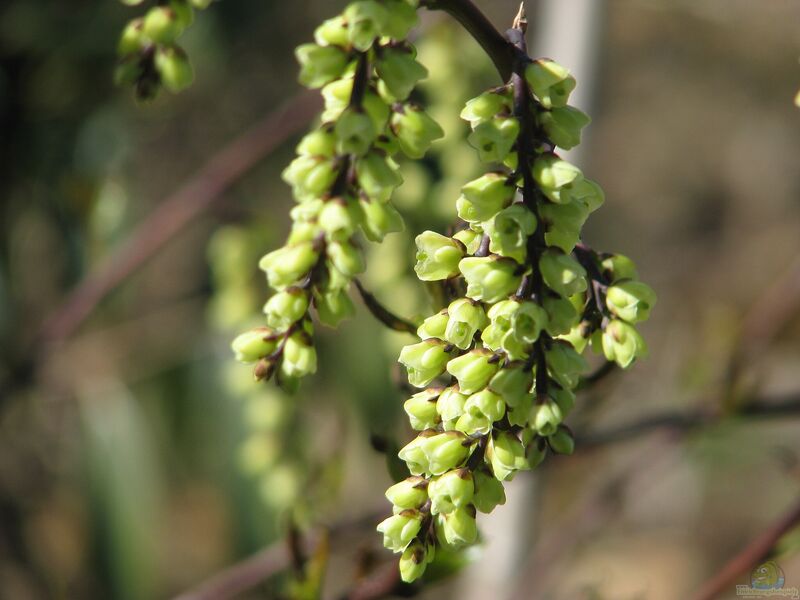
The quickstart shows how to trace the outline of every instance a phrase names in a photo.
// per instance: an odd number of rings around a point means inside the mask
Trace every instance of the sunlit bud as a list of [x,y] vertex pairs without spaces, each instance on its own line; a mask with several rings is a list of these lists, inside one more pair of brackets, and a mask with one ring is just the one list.
[[526,445],[526,457],[529,469],[533,469],[542,463],[548,452],[548,446],[544,438],[537,435]]
[[159,75],[161,82],[165,88],[172,92],[178,92],[190,85],[194,77],[191,65],[184,51],[176,46],[168,46],[166,47],[159,47],[156,51],[154,59],[155,67]]
[[324,21],[314,32],[314,38],[317,44],[322,45],[332,45],[344,47],[349,46],[349,38],[347,24],[342,16],[338,16]]
[[393,189],[401,184],[403,180],[396,167],[390,159],[376,152],[370,152],[356,161],[356,174],[359,185],[370,198],[381,200],[388,200]]
[[491,322],[489,326],[485,327],[482,333],[482,341],[491,349],[497,351],[503,348],[503,343],[507,336],[511,336],[511,320],[513,315],[519,307],[520,303],[515,300],[505,300],[495,303],[489,310],[487,314]]
[[177,14],[171,7],[165,6],[155,6],[148,10],[144,18],[143,25],[143,34],[155,43],[171,45],[182,32],[184,28],[184,24]]
[[532,92],[539,100],[544,108],[562,107],[566,106],[571,92],[576,84],[575,80],[564,67],[550,60],[540,59],[534,61],[527,66],[525,72],[525,78]]
[[465,436],[459,432],[453,431],[449,431],[424,438],[422,448],[428,460],[428,470],[433,475],[440,475],[459,466],[467,457],[470,448],[464,444],[466,440]]
[[479,248],[481,240],[481,233],[468,228],[457,231],[452,237],[460,241],[465,247],[468,254],[474,254]]
[[540,257],[539,265],[544,283],[561,296],[567,297],[587,289],[586,271],[577,261],[570,256],[556,251],[548,250]]
[[311,222],[295,221],[293,224],[289,235],[286,244],[290,246],[305,242],[309,242],[319,237],[322,232],[316,220]]
[[573,346],[578,353],[582,353],[588,344],[587,327],[585,323],[579,323],[572,327],[569,332],[559,335],[557,339],[563,339]]
[[464,297],[451,303],[447,310],[449,317],[444,335],[444,339],[461,349],[468,349],[476,332],[488,323],[484,310],[480,304]]
[[500,114],[511,112],[511,98],[509,93],[505,90],[501,91],[486,91],[479,96],[468,101],[460,116],[474,125],[478,122],[490,119]]
[[382,202],[375,200],[361,199],[359,203],[362,209],[363,215],[363,220],[362,227],[365,235],[370,241],[381,242],[388,233],[400,232],[404,230],[404,221],[402,216],[391,202]]
[[399,561],[399,570],[402,581],[406,583],[411,583],[423,575],[428,564],[426,553],[426,549],[422,542],[415,540],[408,545],[403,552]]
[[461,260],[458,266],[467,283],[467,290],[466,295],[470,298],[487,302],[496,302],[512,294],[518,288],[522,275],[517,274],[518,264],[512,259],[504,258],[493,255],[486,257],[468,257]]
[[142,50],[148,40],[144,34],[143,19],[139,18],[132,20],[127,24],[122,33],[118,42],[117,51],[120,56],[125,56],[136,53]]
[[548,442],[553,451],[557,453],[569,455],[573,453],[575,448],[575,441],[570,430],[562,424],[554,434],[548,436]]
[[634,280],[638,279],[638,273],[634,262],[627,256],[620,254],[614,254],[603,259],[601,264],[605,275],[614,283],[621,280],[630,279]]
[[474,473],[474,493],[472,502],[478,511],[486,514],[491,513],[496,506],[505,504],[506,500],[503,485],[499,480],[482,470],[479,470]]
[[656,302],[656,294],[650,287],[639,281],[625,280],[608,287],[606,298],[606,303],[610,311],[622,319],[630,323],[634,323],[645,320],[649,317],[650,311]]
[[274,331],[269,328],[264,327],[248,331],[237,336],[232,342],[231,347],[236,356],[236,360],[246,363],[252,363],[257,361],[261,358],[269,355],[274,352],[277,346],[277,338]]
[[562,385],[568,388],[573,388],[577,385],[581,374],[589,367],[585,360],[569,343],[556,341],[545,353],[546,361],[551,375]]
[[530,394],[520,397],[516,406],[507,408],[506,417],[511,426],[527,427],[531,407],[533,403],[533,396]]
[[417,335],[423,340],[431,338],[444,339],[446,329],[449,318],[448,314],[446,310],[443,310],[438,313],[426,318],[417,330]]
[[341,79],[335,80],[323,87],[321,91],[324,101],[324,110],[321,116],[322,123],[330,123],[335,121],[350,104],[354,82],[353,77],[346,77]]
[[419,279],[423,281],[434,281],[448,278],[458,274],[459,270],[459,262],[464,255],[464,247],[460,242],[432,231],[425,231],[415,238],[417,249],[415,271]]
[[498,421],[505,415],[506,406],[502,396],[487,389],[484,389],[468,397],[465,407],[465,412],[477,418],[484,418],[491,423]]
[[428,489],[428,493],[432,502],[431,509],[432,514],[445,513],[450,513],[456,509],[465,507],[472,502],[474,491],[474,485],[472,475],[468,469],[462,468],[447,472],[438,478],[431,480]]
[[397,483],[388,488],[385,493],[386,497],[400,513],[403,510],[418,508],[425,504],[428,498],[428,491],[427,493],[428,482],[425,478],[418,476],[412,476]]
[[312,344],[309,336],[304,332],[296,332],[287,339],[284,348],[281,363],[281,372],[288,377],[301,377],[316,372],[317,366],[317,356],[316,351]]
[[379,133],[383,132],[388,121],[391,110],[385,101],[376,94],[368,90],[364,96],[362,104],[365,111],[371,118],[376,129]]
[[568,190],[567,195],[571,203],[578,203],[586,207],[590,213],[595,211],[603,204],[605,197],[603,190],[596,182],[583,178],[573,183]]
[[475,516],[476,512],[475,507],[470,505],[463,508],[459,508],[454,510],[448,514],[443,514],[441,519],[437,523],[442,525],[442,532],[447,544],[452,547],[457,548],[474,543],[477,539],[477,526]]
[[626,368],[637,358],[645,355],[647,351],[645,342],[634,326],[622,321],[614,319],[608,324],[602,334],[602,349],[605,356],[609,361],[615,361],[621,368]]
[[363,255],[359,248],[348,242],[332,242],[327,245],[327,255],[334,267],[346,276],[353,277],[365,270],[365,263]]
[[419,80],[424,79],[428,74],[427,69],[416,60],[410,52],[397,48],[384,48],[379,56],[376,66],[377,73],[393,98],[397,100],[405,100],[409,95]]
[[282,247],[262,257],[259,263],[259,268],[266,272],[270,286],[280,290],[302,279],[314,265],[317,261],[319,254],[313,243],[309,241]]
[[384,520],[377,526],[377,530],[383,534],[383,543],[385,547],[390,549],[395,552],[400,552],[404,550],[418,534],[421,527],[421,516],[418,510],[409,509],[411,510],[405,510]]
[[345,52],[336,46],[324,46],[308,43],[296,48],[295,55],[301,67],[298,81],[303,85],[310,88],[318,88],[340,77],[347,66],[348,58]]
[[454,421],[464,413],[464,407],[467,399],[467,395],[460,392],[458,386],[452,386],[445,389],[439,397],[436,406],[438,412],[444,422]]
[[558,404],[550,398],[546,398],[543,402],[538,401],[532,406],[529,417],[529,423],[531,428],[542,436],[546,436],[555,432],[558,426],[563,420],[564,416],[562,411]]
[[418,18],[416,8],[410,3],[404,0],[384,0],[384,4],[390,16],[382,25],[380,35],[398,40],[406,39],[410,31],[418,23]]
[[547,324],[545,328],[550,335],[555,336],[569,332],[572,327],[577,323],[580,317],[573,304],[567,299],[559,297],[554,297],[547,295],[542,301],[542,305],[547,314]]
[[485,231],[490,238],[490,251],[511,258],[521,263],[525,260],[527,253],[526,245],[528,237],[535,232],[537,221],[535,215],[522,204],[513,204],[499,212],[490,220],[484,224]]
[[355,308],[351,298],[345,289],[333,289],[322,293],[315,291],[314,298],[314,304],[320,322],[331,327],[337,327],[342,320],[352,317],[355,313]]
[[437,435],[434,430],[423,431],[418,437],[417,437],[401,449],[398,453],[398,457],[406,463],[410,472],[414,475],[421,475],[429,471],[429,460],[423,449],[423,445],[429,436]]
[[399,362],[407,368],[409,382],[416,387],[425,387],[438,376],[443,373],[450,357],[449,353],[445,351],[446,344],[437,339],[428,339],[416,344],[405,346],[401,351]]
[[282,178],[293,187],[299,200],[315,198],[326,192],[334,182],[338,174],[334,161],[321,157],[297,156],[282,173]]
[[486,448],[486,458],[489,463],[496,478],[501,481],[512,479],[517,470],[523,470],[528,468],[525,452],[521,442],[517,437],[507,432],[500,432],[494,437],[490,438]]
[[437,411],[437,399],[442,391],[441,388],[430,388],[414,395],[404,403],[404,409],[409,416],[411,427],[416,430],[422,430],[432,428],[439,422],[439,415]]
[[318,217],[318,227],[326,233],[326,239],[332,241],[345,242],[355,233],[361,223],[363,216],[360,209],[360,205],[344,198],[332,198],[323,205]]
[[492,353],[483,349],[475,349],[458,357],[454,358],[447,363],[447,371],[457,379],[461,393],[468,394],[473,394],[484,388],[499,369],[499,361],[491,361]]
[[456,205],[458,216],[463,220],[474,223],[488,220],[512,202],[516,188],[509,183],[506,175],[498,173],[488,173],[468,183],[462,189],[462,195],[458,198]]
[[354,47],[361,51],[366,51],[371,47],[375,38],[379,37],[384,26],[391,18],[387,10],[381,3],[374,0],[359,0],[348,5],[344,12],[344,16],[348,26],[348,37]]
[[353,154],[360,156],[366,153],[379,134],[372,119],[363,109],[352,107],[345,110],[339,117],[335,125],[334,130],[338,140],[337,149],[342,154]]
[[523,364],[515,363],[501,369],[490,381],[487,388],[500,395],[506,403],[511,407],[517,406],[526,397],[530,395],[530,391],[532,384],[532,375],[530,369],[525,368]]
[[584,203],[573,201],[563,204],[547,203],[540,207],[541,218],[548,223],[545,240],[548,246],[555,246],[567,253],[571,252],[579,240],[581,230],[589,214],[589,210]]
[[299,288],[289,288],[273,295],[267,302],[264,307],[264,312],[267,319],[267,324],[271,327],[282,330],[287,329],[290,325],[299,320],[306,314],[309,304],[309,300],[307,292]]
[[296,148],[298,154],[310,156],[320,156],[329,158],[335,156],[336,138],[331,129],[325,128],[313,130],[304,136]]
[[534,302],[526,301],[517,304],[518,306],[511,316],[511,330],[514,336],[519,340],[529,344],[535,342],[538,338],[542,329],[546,324],[548,319],[547,314],[544,309]]
[[549,139],[557,146],[564,149],[570,149],[580,144],[582,128],[589,124],[591,120],[586,114],[574,107],[567,106],[540,113],[540,123]]
[[535,160],[533,167],[533,176],[547,198],[556,203],[565,203],[569,201],[569,189],[583,178],[581,171],[574,165],[563,160],[554,154],[544,154]]
[[497,117],[478,123],[468,138],[468,142],[478,151],[481,162],[502,162],[510,152],[520,133],[520,125],[518,119],[511,117]]
[[418,107],[405,106],[401,112],[394,112],[391,118],[391,128],[397,138],[400,148],[405,155],[413,159],[419,159],[423,157],[433,141],[444,136],[444,132],[434,120]]
[[454,423],[453,428],[467,435],[484,435],[488,433],[492,430],[492,421],[480,413],[473,413],[465,412]]
[[559,388],[554,386],[549,390],[549,394],[552,399],[558,406],[561,411],[562,416],[565,417],[569,414],[574,406],[575,400],[575,394],[572,390],[564,388]]

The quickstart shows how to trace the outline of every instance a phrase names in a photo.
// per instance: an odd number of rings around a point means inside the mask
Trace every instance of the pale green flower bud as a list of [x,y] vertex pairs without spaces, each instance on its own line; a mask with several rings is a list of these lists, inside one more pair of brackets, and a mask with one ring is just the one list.
[[[363,108],[372,120],[376,130],[379,134],[384,131],[391,111],[389,105],[375,93],[367,91],[363,100]],[[376,148],[377,146],[377,139],[376,141]]]
[[372,119],[363,109],[356,107],[350,107],[341,114],[335,124],[334,131],[338,140],[337,149],[342,154],[354,154],[358,156],[364,155],[368,151],[378,135],[378,131]]
[[474,493],[472,502],[478,511],[487,514],[492,512],[496,506],[505,504],[506,500],[503,485],[499,480],[482,470],[479,470],[474,473]]
[[411,583],[423,575],[429,562],[426,555],[426,548],[420,541],[416,540],[410,543],[403,551],[399,563],[399,569],[402,582]]
[[499,369],[499,361],[491,361],[493,354],[483,349],[475,349],[449,361],[446,366],[448,372],[458,380],[460,392],[464,394],[473,394],[484,388]]
[[555,401],[547,397],[544,401],[538,401],[532,406],[529,417],[529,422],[531,429],[543,436],[551,435],[563,421],[564,415],[560,407]]
[[523,470],[528,468],[525,452],[521,442],[517,437],[507,432],[499,432],[496,437],[491,437],[486,448],[486,458],[490,465],[495,476],[498,480],[503,481],[512,479],[518,470]]
[[432,430],[426,430],[405,446],[398,452],[398,457],[406,463],[410,472],[414,475],[421,475],[429,471],[429,459],[423,448],[424,443],[428,438],[438,434]]
[[549,395],[558,406],[559,407],[564,418],[571,412],[575,402],[575,394],[572,390],[564,388],[552,387],[549,392]]
[[144,33],[144,23],[143,19],[139,18],[130,21],[123,30],[118,43],[117,50],[119,56],[126,56],[140,52],[144,47],[148,40]]
[[405,155],[412,159],[421,159],[427,151],[433,141],[444,136],[444,132],[438,124],[420,108],[409,106],[404,106],[402,112],[395,112],[391,118],[391,128],[397,138],[400,148]]
[[537,220],[534,214],[522,204],[513,204],[499,212],[489,221],[484,224],[485,232],[489,235],[491,252],[515,259],[517,262],[524,263],[527,253],[527,238],[535,232],[537,225]]
[[569,194],[572,187],[584,178],[579,168],[553,154],[544,154],[535,160],[533,167],[533,176],[547,198],[556,203],[565,203],[570,201]]
[[608,324],[602,334],[602,349],[605,356],[609,361],[615,361],[621,368],[627,368],[637,358],[645,355],[647,350],[645,342],[634,326],[622,321],[614,319]]
[[481,241],[481,233],[468,228],[467,229],[463,229],[455,233],[452,237],[463,244],[468,254],[475,254],[479,248]]
[[359,186],[371,198],[384,201],[389,199],[393,189],[400,185],[403,180],[392,160],[376,152],[370,152],[356,161],[356,174]]
[[194,17],[194,11],[192,5],[186,0],[169,0],[169,7],[175,12],[180,23],[185,28],[192,24]]
[[475,517],[476,513],[474,506],[469,505],[463,508],[458,508],[447,514],[441,514],[436,524],[442,527],[442,534],[446,542],[450,547],[457,548],[472,544],[477,540],[477,525]]
[[548,436],[548,442],[553,451],[557,453],[569,455],[573,453],[575,448],[575,441],[570,430],[562,424],[554,434]]
[[520,125],[518,119],[511,117],[497,117],[490,120],[483,121],[475,126],[473,131],[468,138],[468,142],[478,151],[480,160],[484,162],[502,162],[510,152],[520,133]]
[[316,351],[311,342],[310,336],[306,333],[301,331],[292,334],[286,341],[283,351],[281,366],[282,373],[288,377],[301,377],[306,375],[315,373],[317,368],[317,356]]
[[471,472],[465,468],[450,471],[437,478],[432,479],[427,489],[431,500],[431,514],[452,513],[456,508],[463,508],[472,502],[474,491],[474,485]]
[[547,314],[547,324],[545,328],[550,335],[555,336],[569,332],[572,327],[577,323],[580,317],[574,305],[567,299],[559,297],[546,296],[542,301],[542,305]]
[[456,421],[453,427],[454,429],[467,435],[484,435],[490,432],[493,424],[491,420],[478,412],[474,413],[464,412]]
[[418,23],[418,15],[415,7],[417,3],[410,3],[404,0],[384,0],[384,4],[390,16],[390,18],[383,23],[380,35],[397,40],[402,40],[408,37],[409,32]]
[[546,285],[561,296],[567,297],[586,290],[587,286],[585,269],[575,260],[570,256],[556,251],[548,250],[540,257],[539,265],[543,279]]
[[253,363],[264,357],[273,353],[277,346],[277,336],[274,330],[264,327],[245,332],[237,336],[232,342],[231,347],[236,356],[236,360],[245,363]]
[[377,527],[377,531],[383,534],[383,543],[385,547],[395,552],[401,552],[407,547],[420,531],[422,518],[418,510],[405,510],[398,514],[393,515],[380,523]]
[[486,257],[468,257],[461,260],[458,266],[467,283],[467,296],[472,299],[490,303],[499,301],[515,292],[519,285],[522,275],[517,274],[518,265],[514,260],[493,255]]
[[533,381],[531,370],[526,368],[520,363],[513,363],[501,369],[490,381],[487,388],[500,395],[506,403],[511,407],[516,407],[522,402],[524,398],[530,395]]
[[532,92],[539,100],[544,108],[565,107],[570,95],[576,84],[575,80],[564,67],[550,60],[540,59],[534,61],[527,66],[525,72],[525,78]]
[[433,475],[440,475],[459,466],[467,458],[470,449],[468,445],[465,445],[466,439],[462,433],[454,431],[448,431],[424,438],[422,449],[428,461],[428,472]]
[[573,346],[578,353],[583,353],[583,352],[588,344],[587,328],[585,323],[579,323],[571,328],[569,332],[565,334],[559,335],[557,339],[563,339]]
[[348,242],[332,242],[327,245],[327,255],[333,266],[344,275],[351,278],[364,271],[366,267],[363,255],[359,248]]
[[503,350],[512,354],[524,353],[524,348],[513,335],[512,330],[512,317],[518,309],[521,304],[515,300],[506,300],[498,302],[491,307],[487,314],[492,323],[487,327],[483,329],[482,336],[482,340],[486,346],[496,351]]
[[348,62],[347,54],[336,46],[325,46],[309,43],[296,48],[295,55],[301,67],[298,81],[303,85],[310,88],[319,88],[342,76]]
[[296,195],[300,201],[320,196],[329,189],[334,182],[338,174],[334,161],[320,157],[306,156],[297,156],[282,173],[283,180],[293,187]]
[[438,313],[426,318],[417,330],[417,334],[422,340],[433,338],[435,338],[443,340],[449,319],[449,316],[446,310],[443,310]]
[[544,438],[537,435],[526,446],[526,458],[528,462],[528,467],[531,469],[535,469],[538,465],[542,463],[546,456],[548,451],[548,446]]
[[514,185],[509,182],[506,175],[499,173],[488,173],[468,183],[461,189],[462,193],[456,204],[458,216],[468,222],[475,223],[488,220],[512,202],[516,189]]
[[506,413],[506,417],[511,426],[527,427],[531,408],[533,404],[533,394],[527,394],[518,399],[516,406],[509,407]]
[[266,272],[270,286],[276,289],[281,290],[305,277],[308,272],[317,262],[319,253],[313,242],[308,241],[282,247],[264,256],[259,263],[259,268]]
[[355,313],[355,307],[350,297],[344,288],[335,288],[323,293],[315,291],[314,296],[314,304],[320,322],[331,327],[336,327],[345,319],[352,317]]
[[465,298],[461,298],[451,303],[447,310],[449,317],[444,334],[444,339],[461,349],[469,348],[476,332],[484,327],[488,321],[483,308],[479,303]]
[[613,283],[626,279],[634,280],[638,279],[638,273],[634,262],[627,256],[620,254],[614,254],[603,259],[601,263],[605,274]]
[[376,71],[391,96],[396,100],[405,100],[409,95],[419,80],[424,79],[428,74],[427,69],[417,61],[411,53],[402,49],[389,47],[382,50],[376,65]]
[[583,178],[573,183],[567,191],[566,194],[570,202],[575,202],[585,206],[589,212],[593,212],[599,208],[605,202],[605,196],[603,190],[596,182]]
[[[287,239],[286,245],[291,246],[304,242],[311,242],[320,236],[323,232],[316,221],[316,216],[313,221],[295,221],[292,226],[290,233]],[[304,204],[310,205],[313,201]],[[319,207],[323,205],[320,202]]]
[[336,80],[324,86],[321,91],[324,101],[324,105],[325,109],[322,114],[321,119],[323,123],[327,123],[335,121],[349,105],[352,93],[354,82],[352,77],[345,78]]
[[167,6],[156,6],[148,10],[144,18],[143,25],[143,32],[145,36],[154,42],[167,45],[172,44],[183,31],[185,26],[183,21],[179,17],[175,10]]
[[587,115],[578,109],[570,106],[556,108],[540,114],[540,123],[549,139],[557,146],[564,149],[570,149],[580,144],[582,128],[588,125],[591,120]]
[[516,338],[522,342],[529,344],[535,342],[539,337],[541,331],[547,322],[547,314],[544,309],[534,302],[527,301],[519,303],[517,308],[511,316],[511,331]]
[[442,390],[441,388],[430,388],[413,395],[410,399],[406,400],[404,404],[404,409],[409,417],[410,423],[412,428],[419,431],[435,427],[440,420],[437,410],[437,400]]
[[544,353],[550,374],[562,385],[568,388],[574,388],[578,383],[580,379],[580,375],[589,367],[585,360],[569,343],[562,341],[557,341]]
[[402,349],[399,360],[407,369],[409,382],[416,387],[425,387],[434,379],[443,373],[450,357],[445,349],[447,344],[435,339],[428,339],[419,343],[406,346]]
[[193,70],[186,54],[183,50],[176,46],[166,46],[157,48],[154,59],[154,63],[162,84],[167,90],[176,93],[189,86],[192,82],[194,77]]
[[481,95],[468,101],[460,116],[474,125],[482,121],[494,118],[496,116],[504,113],[508,114],[511,110],[511,97],[507,90],[500,91],[496,90],[492,90],[481,94]]
[[289,288],[281,292],[274,294],[267,302],[264,307],[264,312],[269,326],[277,329],[284,330],[297,321],[304,317],[309,307],[309,300],[307,292],[299,288]]
[[366,51],[371,47],[375,38],[380,37],[382,31],[392,17],[383,5],[375,0],[359,0],[348,5],[343,14],[348,25],[348,38],[355,48],[361,51]]
[[386,498],[392,503],[397,513],[409,509],[416,509],[422,507],[428,499],[428,482],[424,477],[416,476],[412,476],[397,483],[388,488],[385,493]]
[[330,241],[346,242],[357,230],[362,221],[363,215],[358,204],[343,198],[332,198],[325,202],[318,215],[318,225],[326,234],[326,239]]
[[[440,395],[436,405],[437,410],[442,420],[445,424],[457,420],[464,412],[464,407],[467,399],[467,395],[460,392],[458,386],[452,386],[445,389]],[[452,428],[446,426],[447,430]]]
[[415,238],[417,249],[415,271],[419,279],[423,281],[433,281],[445,279],[457,275],[459,271],[459,262],[464,255],[464,249],[462,244],[455,240],[431,231],[425,231]]
[[506,406],[502,396],[493,392],[488,389],[484,389],[479,392],[473,394],[468,398],[464,408],[466,413],[471,415],[476,418],[482,418],[487,420],[491,423],[498,421],[505,415]]
[[567,253],[571,253],[579,240],[581,230],[589,214],[589,209],[584,203],[574,201],[564,204],[546,204],[540,207],[540,213],[543,220],[547,222],[548,226],[545,236],[545,241],[548,246],[555,246]]
[[296,148],[296,152],[301,155],[310,156],[319,156],[329,158],[335,156],[336,142],[336,137],[330,129],[317,129],[310,132],[304,136]]
[[314,38],[317,44],[322,45],[333,45],[343,47],[349,46],[349,38],[346,20],[342,16],[338,16],[324,21],[314,32]]
[[651,308],[656,304],[656,296],[652,288],[639,281],[627,280],[614,284],[607,289],[606,303],[610,311],[620,318],[630,323],[635,323],[646,320],[649,316]]
[[[113,77],[115,85],[121,86],[124,85],[133,85],[137,83],[143,75],[143,68],[138,54],[132,54],[121,58],[115,67]],[[157,90],[147,89],[143,97],[152,97]]]
[[389,202],[383,202],[376,200],[362,199],[359,202],[363,215],[363,220],[362,227],[365,235],[370,241],[379,242],[383,240],[385,236],[391,233],[400,232],[404,230],[404,221],[402,216],[394,206]]

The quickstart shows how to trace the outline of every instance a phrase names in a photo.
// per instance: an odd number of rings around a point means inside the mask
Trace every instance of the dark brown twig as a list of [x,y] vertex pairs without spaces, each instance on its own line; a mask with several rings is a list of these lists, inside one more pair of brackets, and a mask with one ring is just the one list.
[[415,334],[417,327],[411,322],[396,315],[383,306],[374,296],[363,287],[359,280],[355,279],[354,282],[365,306],[376,319],[389,328],[399,332]]

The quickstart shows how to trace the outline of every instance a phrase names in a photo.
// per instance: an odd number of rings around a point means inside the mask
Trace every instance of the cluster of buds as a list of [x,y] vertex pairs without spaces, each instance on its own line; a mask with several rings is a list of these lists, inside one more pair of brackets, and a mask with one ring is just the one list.
[[300,377],[315,372],[317,364],[311,312],[312,306],[320,322],[333,327],[354,312],[348,290],[354,278],[366,268],[359,237],[380,242],[386,234],[402,230],[404,221],[390,201],[394,189],[402,182],[393,156],[400,152],[411,158],[421,158],[434,140],[444,135],[440,127],[419,107],[408,99],[417,82],[428,73],[415,59],[415,50],[405,39],[417,20],[415,4],[408,0],[358,0],[347,6],[341,15],[324,22],[315,32],[315,43],[302,45],[295,51],[301,66],[300,81],[305,87],[321,88],[325,103],[320,126],[300,141],[297,158],[283,171],[283,178],[292,188],[297,204],[291,212],[293,227],[285,245],[261,258],[260,265],[275,293],[265,305],[267,326],[244,333],[235,339],[232,346],[240,361],[254,363],[256,379],[266,379],[275,374],[279,384],[288,389],[295,387]]
[[[194,11],[206,9],[213,0],[167,0],[149,8],[143,17],[136,18],[128,22],[120,37],[117,48],[119,60],[114,77],[118,84],[133,85],[139,99],[152,99],[162,86],[171,92],[178,92],[190,85],[193,79],[193,71],[185,51],[177,44],[177,40],[194,19]],[[146,0],[120,0],[127,5],[142,5]]]
[[550,60],[520,60],[511,81],[468,102],[461,115],[473,128],[469,140],[483,159],[497,168],[464,186],[455,206],[462,227],[451,238],[428,230],[417,237],[416,273],[422,281],[439,281],[449,297],[449,306],[424,320],[417,332],[421,341],[403,348],[398,361],[406,367],[410,384],[422,389],[403,405],[418,436],[398,452],[412,476],[390,487],[386,494],[393,506],[393,515],[378,525],[386,547],[401,554],[400,573],[405,582],[417,579],[433,559],[437,546],[454,550],[477,541],[476,513],[487,513],[505,502],[503,483],[520,471],[537,467],[549,452],[569,454],[574,450],[574,437],[564,422],[573,407],[581,375],[588,367],[582,351],[589,345],[626,369],[646,348],[634,325],[646,318],[656,299],[652,289],[637,280],[632,261],[620,255],[600,255],[580,242],[581,229],[589,214],[604,202],[603,190],[555,152],[558,147],[566,149],[577,145],[589,117],[567,103],[576,82],[566,69]]

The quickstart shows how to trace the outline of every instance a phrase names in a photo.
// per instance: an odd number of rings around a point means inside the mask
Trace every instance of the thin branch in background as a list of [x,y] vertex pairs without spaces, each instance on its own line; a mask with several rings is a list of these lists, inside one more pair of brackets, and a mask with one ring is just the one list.
[[606,361],[604,364],[597,368],[594,372],[583,378],[581,380],[578,385],[577,390],[583,390],[589,388],[599,383],[614,373],[619,372],[614,361]]
[[798,502],[761,534],[750,542],[745,548],[722,567],[712,578],[707,581],[693,597],[692,600],[713,600],[724,593],[729,592],[736,579],[758,565],[760,561],[767,557],[780,539],[789,531],[800,524],[800,502]]
[[363,286],[359,280],[355,278],[354,283],[365,305],[370,312],[376,319],[389,328],[399,332],[415,334],[417,327],[411,322],[396,315],[383,306],[376,298],[373,294],[365,290]]

